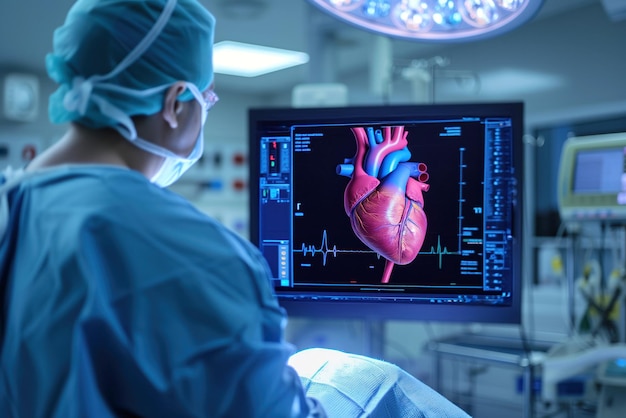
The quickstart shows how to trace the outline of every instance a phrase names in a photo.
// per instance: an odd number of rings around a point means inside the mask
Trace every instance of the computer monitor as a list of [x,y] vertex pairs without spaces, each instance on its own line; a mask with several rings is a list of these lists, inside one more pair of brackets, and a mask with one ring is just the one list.
[[568,138],[563,145],[560,161],[557,189],[560,218],[565,222],[600,221],[618,222],[626,220],[626,132],[573,137]]
[[523,103],[501,103],[371,106],[331,108],[258,108],[249,110],[250,196],[250,240],[259,247],[269,265],[276,294],[290,316],[500,323],[516,324],[521,321],[522,147],[523,125]]

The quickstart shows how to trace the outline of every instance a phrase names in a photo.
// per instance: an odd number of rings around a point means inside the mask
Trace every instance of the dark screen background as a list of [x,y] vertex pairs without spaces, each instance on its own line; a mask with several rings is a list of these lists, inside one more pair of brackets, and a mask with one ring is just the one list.
[[[413,124],[393,123],[405,126],[411,162],[424,162],[427,166],[429,190],[424,193],[424,208],[428,221],[424,243],[416,259],[411,264],[394,266],[389,284],[425,286],[482,286],[482,275],[462,275],[460,266],[463,258],[459,254],[459,220],[460,198],[464,227],[478,227],[476,237],[483,236],[483,214],[475,213],[474,208],[483,206],[484,150],[484,126],[479,122],[437,122]],[[336,174],[336,167],[356,154],[356,142],[350,126],[307,126],[294,128],[294,134],[320,133],[324,136],[310,136],[310,151],[293,153],[293,197],[294,213],[299,208],[303,215],[293,218],[294,284],[312,283],[333,285],[352,284],[380,284],[386,260],[365,246],[352,231],[350,220],[344,210],[343,197],[349,178]],[[440,136],[448,126],[461,126],[461,136]],[[463,196],[460,196],[461,167],[463,178]],[[364,127],[385,125],[354,125]]]

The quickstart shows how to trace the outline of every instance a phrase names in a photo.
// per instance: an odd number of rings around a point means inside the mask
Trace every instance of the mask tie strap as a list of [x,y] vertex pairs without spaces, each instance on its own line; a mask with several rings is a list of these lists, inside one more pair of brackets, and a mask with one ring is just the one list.
[[146,35],[133,49],[109,74],[93,76],[92,81],[99,81],[113,77],[118,74],[132,64],[140,56],[144,53],[159,35],[169,19],[177,3],[177,0],[169,0],[158,19],[150,30]]

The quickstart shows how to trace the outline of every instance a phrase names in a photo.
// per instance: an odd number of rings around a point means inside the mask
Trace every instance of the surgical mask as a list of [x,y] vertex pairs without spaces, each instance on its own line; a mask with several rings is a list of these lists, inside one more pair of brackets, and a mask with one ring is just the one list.
[[141,149],[164,158],[164,160],[159,170],[151,179],[152,182],[162,187],[167,187],[179,179],[203,154],[203,149],[204,143],[203,132],[208,110],[215,104],[218,99],[217,95],[211,91],[209,99],[205,100],[196,86],[190,83],[186,83],[188,88],[192,93],[194,97],[201,105],[201,124],[198,136],[194,147],[190,154],[186,157],[182,157],[174,153],[151,142],[145,140],[137,136],[128,139]]
[[152,28],[127,56],[109,73],[104,75],[93,75],[88,78],[76,77],[71,88],[64,97],[63,104],[67,110],[84,114],[89,102],[95,103],[102,113],[118,123],[113,127],[125,138],[141,149],[164,158],[163,163],[156,175],[150,180],[162,187],[167,187],[175,181],[203,155],[203,129],[207,111],[218,100],[214,92],[206,102],[196,85],[187,81],[186,86],[202,106],[202,124],[193,151],[186,157],[182,157],[165,148],[159,146],[138,136],[135,125],[130,116],[98,94],[97,90],[111,91],[123,94],[127,96],[148,97],[162,92],[171,86],[171,84],[162,85],[143,90],[138,90],[120,86],[105,81],[115,76],[135,62],[149,47],[158,36],[169,19],[176,4],[176,0],[168,0],[161,14]]

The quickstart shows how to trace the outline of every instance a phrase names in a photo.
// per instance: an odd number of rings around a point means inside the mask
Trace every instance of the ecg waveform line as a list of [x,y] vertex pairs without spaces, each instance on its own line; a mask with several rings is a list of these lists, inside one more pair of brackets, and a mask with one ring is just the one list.
[[301,250],[294,250],[294,252],[302,252],[305,257],[310,252],[311,256],[315,256],[318,252],[322,254],[323,262],[323,266],[326,266],[327,257],[330,252],[336,259],[338,253],[372,253],[377,254],[373,251],[369,250],[341,250],[337,249],[336,245],[333,245],[332,248],[329,248],[328,243],[327,230],[323,230],[322,236],[322,240],[319,248],[312,245],[302,244]]
[[440,235],[438,235],[437,242],[437,247],[431,246],[429,252],[421,252],[418,254],[427,255],[438,255],[438,266],[440,270],[442,267],[442,261],[444,255],[457,255],[460,254],[456,251],[451,252],[444,246],[442,248],[440,240]]
[[[336,245],[329,247],[327,230],[323,230],[322,235],[322,239],[319,247],[303,243],[300,250],[294,250],[294,254],[300,252],[305,256],[309,255],[313,257],[318,253],[322,254],[322,258],[323,266],[326,266],[327,258],[330,253],[335,259],[338,253],[348,253],[371,254],[375,254],[379,259],[381,256],[373,250],[338,250]],[[419,251],[420,255],[438,255],[438,266],[441,270],[444,255],[457,255],[460,253],[456,251],[449,251],[446,247],[441,245],[440,239],[440,235],[438,235],[436,248],[435,246],[431,246],[429,251]]]

